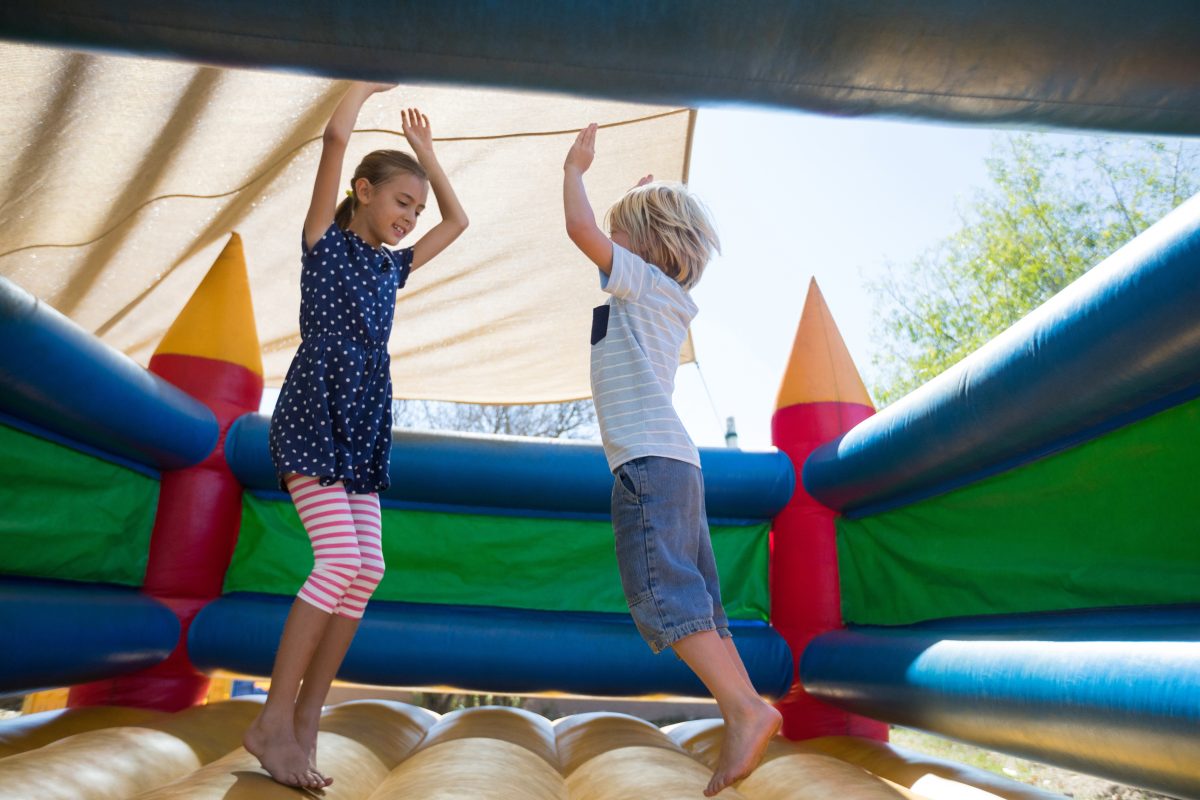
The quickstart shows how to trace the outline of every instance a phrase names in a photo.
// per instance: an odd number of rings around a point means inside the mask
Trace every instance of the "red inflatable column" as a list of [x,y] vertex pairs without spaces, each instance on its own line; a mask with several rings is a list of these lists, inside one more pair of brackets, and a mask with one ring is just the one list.
[[263,384],[261,359],[241,241],[235,233],[164,338],[150,361],[150,370],[210,406],[218,420],[220,432],[216,448],[203,462],[189,468],[163,473],[143,592],[167,604],[181,620],[183,634],[172,655],[163,663],[133,675],[72,687],[67,705],[125,705],[175,711],[203,701],[210,681],[193,667],[186,652],[187,629],[200,608],[220,595],[241,525],[242,488],[227,466],[223,445],[231,423],[241,415],[259,409]]
[[[834,513],[805,492],[800,478],[805,460],[814,449],[840,435],[875,412],[869,396],[814,279],[810,285],[772,421],[773,443],[791,458],[797,478],[796,490],[787,506],[775,518],[772,532],[770,572],[772,624],[790,644],[796,666],[808,643],[819,634],[842,627]],[[830,735],[857,735],[886,740],[887,725],[855,716],[809,697],[794,674],[793,687],[776,706],[783,713],[783,735],[794,740]]]

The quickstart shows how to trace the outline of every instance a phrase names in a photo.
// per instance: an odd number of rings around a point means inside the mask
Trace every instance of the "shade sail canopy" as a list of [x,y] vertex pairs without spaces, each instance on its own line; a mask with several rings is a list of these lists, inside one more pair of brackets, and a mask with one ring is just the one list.
[[[0,272],[143,365],[234,230],[244,241],[267,386],[280,384],[299,341],[300,231],[311,193],[324,125],[347,84],[339,81],[278,73],[215,68],[113,55],[91,55],[18,44],[1,44],[0,61],[8,90],[0,99],[5,125],[0,130],[0,198]],[[414,275],[400,295],[391,346],[395,395],[475,402],[546,402],[587,397],[590,308],[604,301],[594,270],[563,233],[560,164],[577,130],[592,120],[601,123],[596,164],[586,178],[597,216],[644,173],[671,180],[684,178],[692,117],[689,109],[591,100],[524,92],[403,85],[367,102],[347,153],[344,184],[365,152],[381,148],[407,149],[401,131],[400,109],[418,106],[431,118],[439,155],[473,223],[453,247]],[[438,214],[433,196],[413,238],[428,230]]]

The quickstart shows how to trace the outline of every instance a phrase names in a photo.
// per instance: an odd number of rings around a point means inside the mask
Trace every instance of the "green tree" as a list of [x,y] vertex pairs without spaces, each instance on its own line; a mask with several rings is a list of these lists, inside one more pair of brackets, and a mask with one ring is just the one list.
[[465,708],[475,708],[489,706],[499,706],[520,708],[524,707],[524,697],[514,695],[492,694],[470,694],[422,692],[412,694],[411,703],[440,714],[445,714]]
[[877,379],[873,390],[878,403],[886,405],[943,372],[1033,310],[1200,189],[1200,143],[1105,137],[1079,137],[1057,146],[1063,139],[1024,134],[997,137],[987,164],[991,185],[977,193],[963,215],[960,229],[901,269],[890,266],[884,278],[868,285],[876,300]]
[[559,403],[503,405],[484,405],[438,401],[393,400],[393,424],[398,427],[478,433],[553,438],[598,438],[598,429],[593,403],[590,399]]

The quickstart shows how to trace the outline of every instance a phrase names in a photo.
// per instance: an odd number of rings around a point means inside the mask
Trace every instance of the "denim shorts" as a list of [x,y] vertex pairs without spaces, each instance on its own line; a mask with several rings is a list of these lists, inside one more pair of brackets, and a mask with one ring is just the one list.
[[638,630],[655,654],[693,633],[716,630],[724,639],[731,636],[721,600],[718,577],[705,510],[703,478],[699,468],[681,460],[652,456],[633,459],[615,470],[611,506],[618,566],[627,603]]

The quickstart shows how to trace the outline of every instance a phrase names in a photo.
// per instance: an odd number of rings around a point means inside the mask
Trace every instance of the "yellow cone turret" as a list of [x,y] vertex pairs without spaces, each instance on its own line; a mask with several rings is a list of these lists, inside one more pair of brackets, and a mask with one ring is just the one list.
[[843,402],[873,407],[870,397],[828,308],[816,281],[811,279],[786,372],[780,387],[776,408],[781,409],[798,404],[820,402]]
[[232,233],[228,242],[193,295],[167,332],[156,350],[155,355],[188,355],[236,364],[260,376],[263,372],[260,346],[255,324],[242,241],[238,233]]

